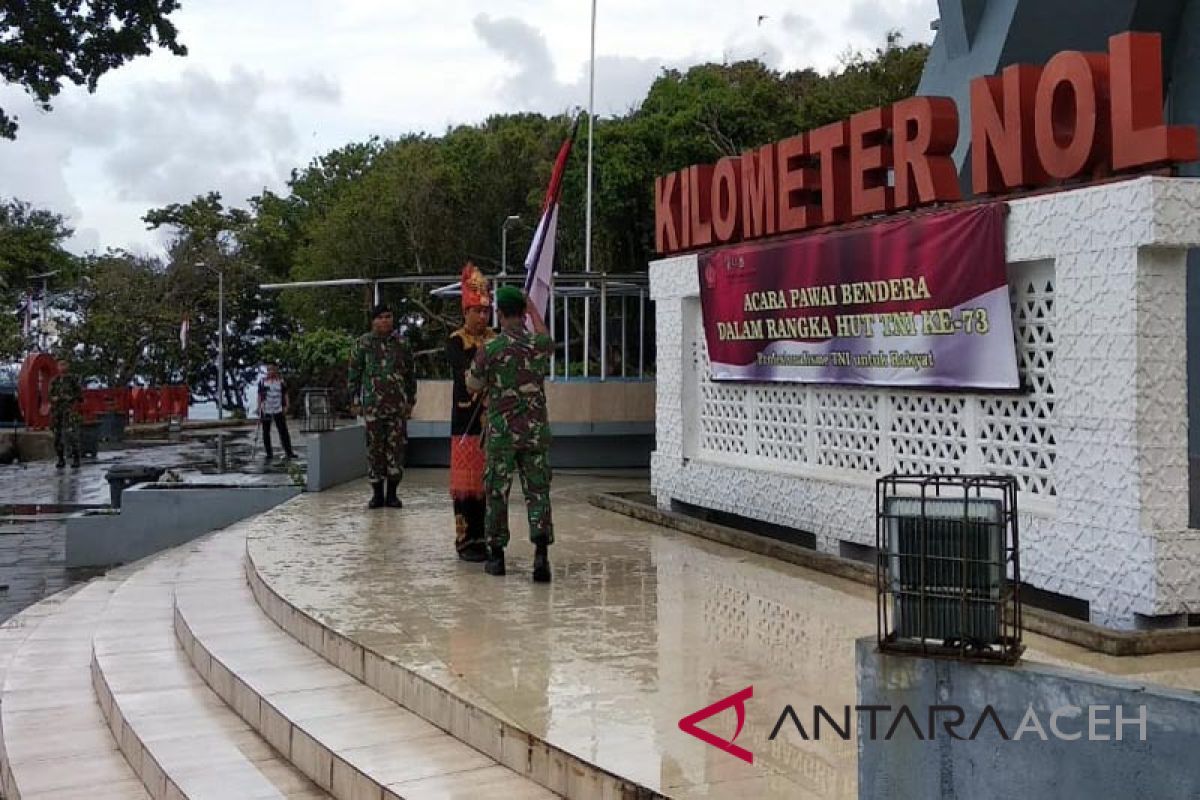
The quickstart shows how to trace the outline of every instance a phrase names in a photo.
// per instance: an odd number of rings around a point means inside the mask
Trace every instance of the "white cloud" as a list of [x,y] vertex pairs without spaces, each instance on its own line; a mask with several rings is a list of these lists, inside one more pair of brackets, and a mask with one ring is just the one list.
[[936,5],[932,8],[928,0],[857,0],[852,6],[849,21],[850,27],[866,34],[874,40],[880,40],[890,31],[899,30],[907,42],[928,40],[930,22],[937,18]]
[[330,76],[314,72],[292,79],[289,83],[299,98],[319,102],[333,104],[339,104],[342,98],[341,87],[337,80]]
[[[575,79],[567,83],[559,80],[544,36],[529,24],[513,18],[494,19],[484,13],[474,19],[474,27],[481,39],[510,66],[509,73],[497,82],[497,91],[506,102],[518,108],[554,114],[586,105],[588,93],[588,64],[582,64]],[[596,114],[624,113],[641,99],[665,64],[659,59],[622,56],[598,56],[596,64]]]
[[[0,106],[22,118],[18,142],[0,141],[0,195],[18,196],[66,215],[78,231],[71,245],[78,249],[113,246],[159,249],[162,241],[139,221],[147,209],[216,189],[235,205],[267,186],[280,189],[290,170],[333,148],[376,134],[392,138],[408,131],[440,132],[450,125],[477,122],[494,113],[529,110],[556,113],[587,105],[590,4],[513,0],[482,15],[478,0],[440,0],[436,5],[378,0],[345,0],[339,3],[296,3],[283,0],[210,0],[187,4],[173,16],[190,56],[181,59],[162,52],[137,60],[104,77],[95,96],[71,86],[55,101],[53,113],[43,114],[16,88],[0,86]],[[786,0],[603,0],[597,8],[596,110],[606,115],[632,108],[664,67],[684,68],[698,62],[760,58],[779,69],[834,67],[844,49],[876,47],[888,28],[904,27],[907,41],[931,39],[927,23],[936,16],[936,0],[807,0],[802,6]]]

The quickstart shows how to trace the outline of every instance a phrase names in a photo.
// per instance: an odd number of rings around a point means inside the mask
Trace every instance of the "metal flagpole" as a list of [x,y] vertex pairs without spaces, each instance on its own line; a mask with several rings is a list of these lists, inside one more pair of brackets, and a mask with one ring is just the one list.
[[219,340],[218,363],[218,420],[224,420],[223,408],[225,365],[225,353],[224,340],[225,336],[224,319],[224,289],[223,266],[218,270],[219,288]]
[[[592,0],[591,9],[589,88],[588,123],[587,183],[586,192],[585,255],[585,272],[590,273],[592,269],[592,226],[593,168],[594,122],[595,68],[596,0]],[[583,375],[587,377],[590,355],[590,313],[591,299],[585,291],[584,296],[584,332]],[[590,282],[586,287],[590,289]]]

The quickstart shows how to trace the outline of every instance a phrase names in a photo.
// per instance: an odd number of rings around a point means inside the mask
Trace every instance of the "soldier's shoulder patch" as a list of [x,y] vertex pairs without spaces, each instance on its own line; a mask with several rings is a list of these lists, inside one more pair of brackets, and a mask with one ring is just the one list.
[[373,334],[367,333],[359,337],[356,344],[360,347],[366,348],[370,347]]

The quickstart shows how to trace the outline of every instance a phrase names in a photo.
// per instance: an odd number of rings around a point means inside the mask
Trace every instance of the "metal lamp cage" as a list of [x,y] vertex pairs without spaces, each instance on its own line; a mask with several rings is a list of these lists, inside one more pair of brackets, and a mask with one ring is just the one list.
[[333,405],[332,392],[331,388],[317,388],[307,387],[303,389],[304,414],[301,433],[311,433],[329,431],[333,430],[335,426],[335,413]]
[[942,476],[893,474],[877,480],[877,631],[880,650],[935,657],[1015,663],[1023,651],[1018,532],[1017,481],[1011,476],[983,475]]

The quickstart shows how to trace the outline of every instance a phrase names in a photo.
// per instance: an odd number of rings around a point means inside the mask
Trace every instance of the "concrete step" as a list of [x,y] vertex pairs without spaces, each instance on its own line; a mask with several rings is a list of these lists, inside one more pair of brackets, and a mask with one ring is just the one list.
[[236,527],[211,536],[197,547],[184,566],[189,580],[176,588],[175,631],[197,672],[220,697],[294,765],[339,800],[429,800],[451,798],[478,800],[548,800],[556,795],[460,741],[360,682],[362,669],[353,674],[334,666],[285,633],[261,611],[248,587],[243,566],[246,530]]
[[84,585],[76,585],[63,590],[28,607],[10,618],[0,626],[0,685],[15,654],[27,637],[47,618],[56,613],[59,607],[81,589]]
[[[4,628],[6,633],[23,627],[26,637],[8,654],[0,703],[0,726],[5,734],[1,755],[4,794],[9,800],[109,798],[113,800],[143,800],[149,796],[117,746],[94,695],[89,671],[92,649],[92,633],[105,612],[109,599],[121,582],[119,577],[96,579],[78,591],[65,592],[34,607],[22,620]],[[41,623],[31,629],[23,626],[35,618]]]
[[[515,529],[508,580],[485,577],[478,565],[463,565],[447,551],[445,484],[419,484],[420,476],[409,476],[403,513],[369,516],[362,508],[360,484],[300,497],[247,523],[247,577],[256,602],[269,618],[313,652],[426,721],[553,793],[569,798],[717,797],[716,783],[741,797],[797,797],[788,781],[750,774],[750,780],[714,780],[704,773],[695,787],[672,787],[680,772],[666,761],[661,722],[639,730],[641,721],[667,718],[673,731],[679,715],[662,709],[664,692],[648,691],[643,680],[610,681],[612,659],[563,658],[557,688],[550,683],[552,671],[538,653],[563,649],[556,641],[576,641],[589,630],[601,635],[603,628],[578,615],[559,626],[542,622],[555,617],[541,610],[555,597],[569,598],[587,583],[571,577],[547,587],[530,582],[519,529]],[[594,597],[582,597],[578,607],[609,620],[644,602],[635,583],[613,587],[617,613],[597,605]],[[598,718],[611,716],[616,703],[629,708],[625,720],[597,725]],[[464,677],[463,661],[472,669],[487,663],[487,682]],[[433,630],[417,632],[423,612],[440,618]],[[539,615],[539,623],[523,624],[514,607]],[[451,664],[443,642],[453,637],[459,663]],[[588,553],[577,560],[589,568],[598,560]],[[640,664],[642,653],[630,654]]]
[[123,753],[154,800],[212,800],[274,798],[324,798],[328,796],[289,764],[214,694],[195,671],[173,633],[175,583],[189,580],[178,572],[189,551],[184,548],[163,555],[135,573],[113,595],[104,621],[95,633],[92,666],[93,683],[102,711]]

